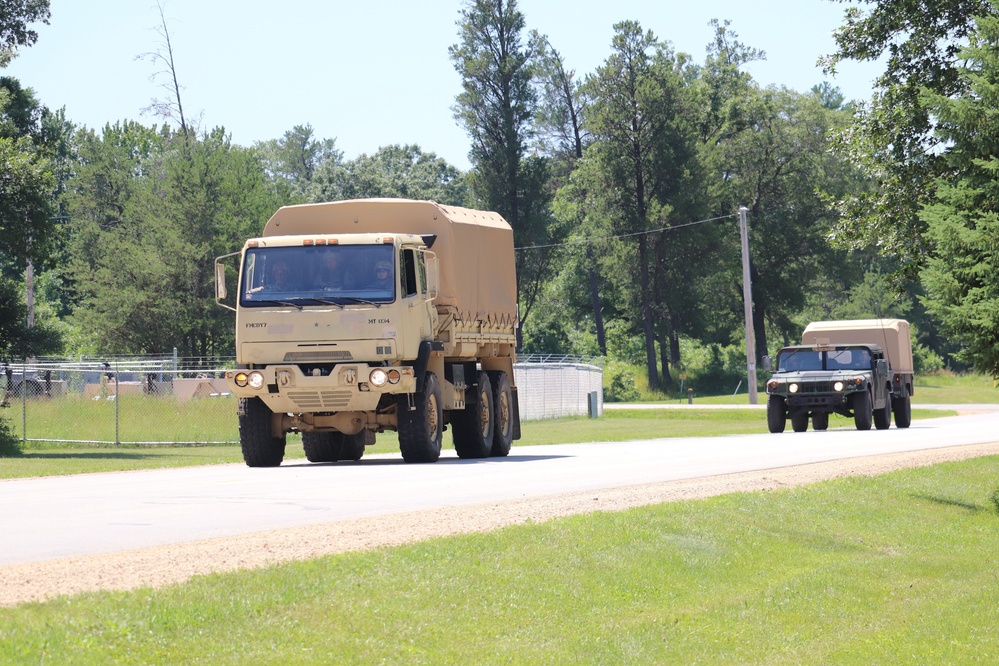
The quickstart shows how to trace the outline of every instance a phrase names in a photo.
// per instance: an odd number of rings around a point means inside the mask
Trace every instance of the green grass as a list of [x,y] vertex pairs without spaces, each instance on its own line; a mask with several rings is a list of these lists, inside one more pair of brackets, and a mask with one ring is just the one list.
[[[607,410],[602,418],[594,419],[583,417],[523,422],[522,439],[516,442],[517,446],[617,441],[671,437],[715,436],[766,432],[766,418],[764,410],[752,409],[715,410],[714,409],[659,409]],[[243,462],[239,445],[194,446],[152,445],[88,445],[28,442],[20,455],[0,457],[0,479],[218,464]],[[376,446],[366,448],[365,455],[400,452],[395,432],[378,434]],[[285,459],[303,459],[304,453],[298,435],[289,435]],[[914,410],[913,419],[940,417],[954,413],[931,410]],[[833,415],[829,427],[853,427],[852,420]],[[453,448],[449,429],[444,438],[445,448]]]
[[996,456],[866,478],[841,479],[794,489],[735,494],[611,513],[599,513],[463,536],[230,574],[205,576],[166,589],[95,593],[0,610],[0,663],[291,664],[364,663],[421,664],[610,664],[995,663],[999,658],[999,519],[989,496],[995,491]]

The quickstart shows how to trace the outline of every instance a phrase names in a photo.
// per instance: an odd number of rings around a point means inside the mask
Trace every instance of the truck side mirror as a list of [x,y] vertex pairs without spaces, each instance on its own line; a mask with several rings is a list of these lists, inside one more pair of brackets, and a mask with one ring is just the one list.
[[876,362],[876,368],[878,373],[883,374],[887,374],[887,361],[884,359],[878,359]]
[[763,356],[762,361],[762,366],[764,371],[771,372],[773,371],[773,366],[772,357],[768,356]]
[[225,299],[227,295],[227,292],[225,282],[225,266],[220,261],[216,260],[215,269],[216,293],[216,300],[221,301]]
[[425,252],[427,277],[427,290],[426,295],[428,299],[433,300],[437,298],[439,291],[439,264],[435,253],[431,252]]

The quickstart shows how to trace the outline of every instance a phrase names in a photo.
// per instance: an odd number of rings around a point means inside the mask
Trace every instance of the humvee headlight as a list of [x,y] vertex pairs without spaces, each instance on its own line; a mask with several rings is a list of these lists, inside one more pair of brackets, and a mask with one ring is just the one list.
[[768,390],[773,391],[777,389],[778,383],[776,380],[770,380],[767,384],[767,386]]
[[797,393],[799,388],[798,384],[793,383],[788,386],[788,391],[791,393]]
[[839,392],[843,391],[844,386],[843,382],[839,381],[838,381],[834,383],[833,387],[835,391]]
[[264,383],[264,376],[259,372],[255,371],[250,373],[247,377],[247,383],[252,389],[258,390],[263,387]]
[[388,380],[390,384],[398,384],[401,378],[401,373],[397,370],[393,369],[388,371]]
[[388,380],[388,375],[382,368],[376,368],[369,374],[369,381],[372,386],[381,387],[385,385]]
[[246,386],[248,381],[247,373],[242,372],[238,372],[233,376],[233,380],[236,385],[241,388]]

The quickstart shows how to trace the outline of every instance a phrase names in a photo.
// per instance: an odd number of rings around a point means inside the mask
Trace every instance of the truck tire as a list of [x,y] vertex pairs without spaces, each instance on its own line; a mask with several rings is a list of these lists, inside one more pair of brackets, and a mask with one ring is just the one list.
[[314,463],[335,462],[341,459],[343,440],[342,432],[302,432],[302,438],[303,446],[307,460]]
[[809,416],[807,411],[797,411],[792,413],[790,417],[793,432],[805,432],[808,426]]
[[894,413],[895,423],[897,428],[908,428],[911,423],[911,398],[907,394],[905,397],[892,398],[892,409]]
[[784,399],[780,396],[772,395],[768,397],[767,408],[767,418],[768,428],[770,433],[780,433],[784,432],[786,425],[786,412]]
[[886,395],[884,407],[875,411],[873,415],[874,424],[876,429],[881,430],[890,428],[892,415],[890,392]]
[[812,414],[812,425],[814,430],[819,431],[824,431],[828,429],[829,417],[829,412],[816,412]]
[[856,429],[865,431],[871,429],[873,418],[872,402],[870,393],[866,391],[855,393],[852,400],[853,404],[854,417]]
[[494,438],[494,422],[495,414],[492,387],[486,372],[479,372],[474,399],[466,403],[465,409],[452,412],[451,421],[454,445],[458,458],[485,458],[491,454]]
[[494,419],[494,428],[493,441],[490,455],[494,457],[506,457],[510,452],[513,440],[514,430],[514,401],[510,381],[507,373],[500,371],[492,371],[488,373],[493,389]]
[[286,437],[274,438],[271,433],[271,417],[272,413],[259,397],[241,399],[243,408],[238,418],[241,447],[245,463],[250,467],[272,467],[280,465],[284,456],[286,444]]
[[362,432],[352,435],[342,434],[342,441],[339,459],[343,461],[355,461],[360,460],[363,456],[366,444],[366,432]]
[[411,411],[408,407],[408,395],[400,396],[397,403],[398,417],[398,432],[401,452],[404,460],[408,463],[432,463],[438,460],[441,452],[443,423],[441,403],[441,392],[438,381],[434,373],[428,371],[425,376],[422,390],[412,395],[416,408]]

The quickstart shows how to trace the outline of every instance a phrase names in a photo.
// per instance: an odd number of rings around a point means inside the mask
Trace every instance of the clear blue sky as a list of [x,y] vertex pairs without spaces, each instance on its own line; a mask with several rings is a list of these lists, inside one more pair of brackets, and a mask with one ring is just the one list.
[[[450,112],[461,82],[448,57],[448,46],[457,43],[460,0],[280,0],[164,0],[186,115],[200,117],[203,130],[223,125],[239,145],[278,137],[296,124],[311,124],[319,138],[334,138],[349,159],[393,143],[415,143],[465,170],[469,142]],[[614,22],[633,19],[701,62],[712,35],[709,19],[730,20],[742,43],[765,51],[768,59],[747,68],[761,85],[779,84],[802,92],[827,79],[816,65],[817,58],[833,51],[832,33],[841,23],[846,3],[822,0],[518,0],[528,28],[543,32],[580,76],[591,72],[609,56]],[[163,97],[165,78],[150,82],[158,67],[135,56],[160,48],[156,0],[51,0],[51,24],[38,26],[38,44],[22,51],[6,71],[34,89],[41,102],[52,109],[65,107],[69,120],[95,129],[124,118],[152,124],[158,119],[140,112],[155,97]],[[848,99],[868,99],[878,65],[846,63],[832,83],[840,87]]]

